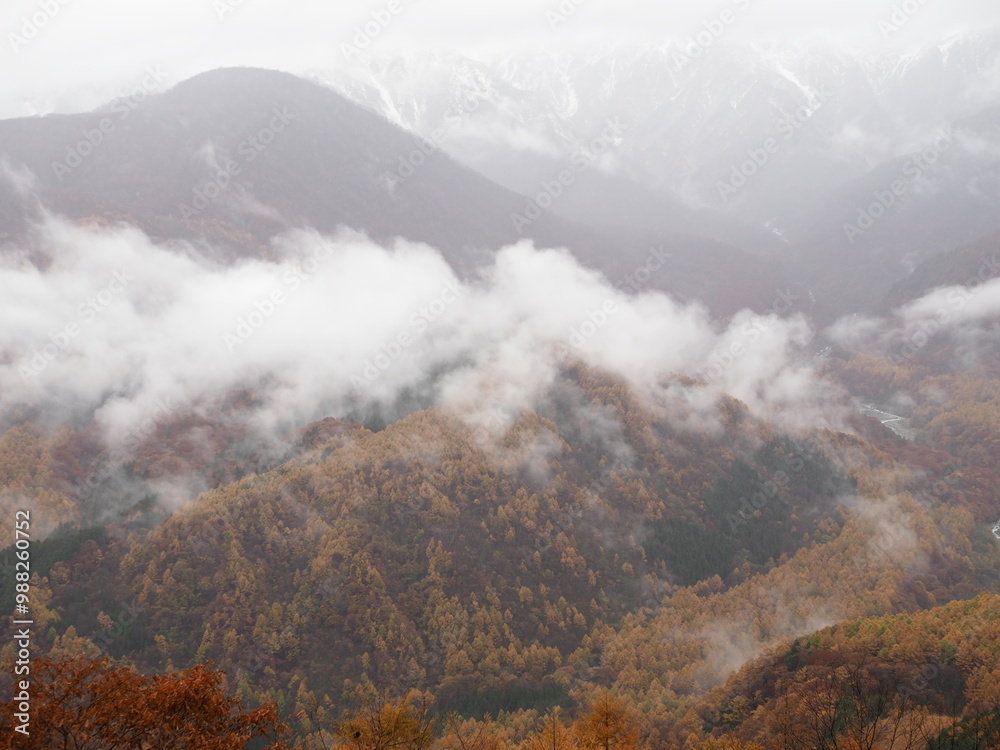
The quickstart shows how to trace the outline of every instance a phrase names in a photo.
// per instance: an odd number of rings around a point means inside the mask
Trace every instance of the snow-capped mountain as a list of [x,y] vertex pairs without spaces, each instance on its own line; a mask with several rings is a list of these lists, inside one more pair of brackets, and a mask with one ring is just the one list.
[[[514,53],[480,60],[450,52],[410,52],[393,56],[358,58],[339,70],[313,71],[313,77],[366,107],[419,134],[459,160],[514,191],[533,198],[569,165],[586,164],[552,209],[568,217],[593,223],[640,226],[707,235],[762,252],[823,237],[826,244],[853,246],[857,240],[843,231],[872,200],[872,193],[911,157],[939,143],[941,134],[958,132],[953,147],[913,174],[899,203],[913,201],[921,221],[929,220],[925,204],[938,188],[971,203],[960,215],[977,217],[960,232],[910,221],[902,228],[891,220],[882,223],[882,234],[898,237],[904,249],[890,251],[890,274],[904,275],[913,262],[995,229],[1000,201],[993,178],[1000,153],[1000,136],[983,122],[1000,102],[1000,34],[982,33],[913,52],[877,54],[816,43],[715,45],[700,51],[671,42],[656,46],[604,45],[570,52]],[[610,121],[618,124],[622,136],[608,145],[600,140]]]
[[351,99],[430,139],[436,129],[444,132],[442,148],[485,171],[523,192],[534,185],[496,154],[509,150],[556,159],[564,158],[599,134],[609,116],[621,120],[628,132],[605,165],[622,169],[648,186],[669,188],[694,205],[729,209],[736,202],[720,195],[717,182],[727,180],[732,165],[773,137],[782,147],[778,167],[736,210],[755,219],[771,208],[778,219],[787,210],[774,194],[776,184],[787,184],[787,173],[812,164],[824,170],[825,190],[865,173],[875,165],[920,147],[931,133],[1000,102],[1000,36],[957,38],[944,45],[906,54],[879,55],[831,47],[746,45],[712,48],[692,60],[678,44],[639,48],[612,45],[576,53],[524,54],[480,61],[448,52],[410,53],[396,57],[356,59],[354,66],[316,74]]

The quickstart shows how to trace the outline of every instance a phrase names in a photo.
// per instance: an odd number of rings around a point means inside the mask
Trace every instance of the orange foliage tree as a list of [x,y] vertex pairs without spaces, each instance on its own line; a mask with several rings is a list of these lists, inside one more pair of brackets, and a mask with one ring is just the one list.
[[128,667],[113,666],[107,658],[54,661],[40,656],[33,661],[30,691],[30,722],[27,736],[15,730],[14,703],[5,701],[0,719],[0,748],[50,750],[243,750],[251,740],[275,740],[265,750],[287,750],[287,743],[276,739],[288,730],[279,720],[274,704],[245,712],[240,701],[222,690],[223,673],[209,666],[199,665],[179,674],[145,676]]
[[572,734],[561,720],[558,709],[551,709],[544,718],[541,726],[527,742],[527,750],[578,750],[578,746]]
[[603,694],[594,703],[590,711],[579,719],[574,726],[574,732],[580,747],[586,750],[630,750],[636,746],[639,736],[631,711],[619,700],[608,694]]
[[415,691],[408,695],[391,701],[385,695],[369,700],[359,712],[337,724],[334,728],[334,734],[341,747],[357,750],[424,750],[432,744],[434,737],[434,722],[429,716],[427,704],[423,695]]

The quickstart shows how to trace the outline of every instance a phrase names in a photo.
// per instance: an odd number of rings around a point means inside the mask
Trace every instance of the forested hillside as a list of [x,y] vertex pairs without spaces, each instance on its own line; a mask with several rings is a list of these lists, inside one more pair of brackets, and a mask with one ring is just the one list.
[[[968,488],[989,480],[976,471],[955,471],[946,453],[915,449],[885,437],[879,425],[858,424],[872,439],[824,430],[791,435],[750,416],[743,404],[727,398],[698,418],[675,403],[650,404],[618,380],[582,365],[572,370],[541,412],[525,412],[507,429],[476,429],[440,408],[420,411],[377,432],[328,420],[302,432],[299,457],[208,492],[152,528],[137,514],[94,532],[57,533],[37,546],[35,590],[41,593],[45,648],[53,658],[106,653],[146,670],[172,670],[208,660],[224,669],[235,694],[252,704],[273,701],[300,733],[321,731],[301,719],[307,706],[332,721],[376,695],[426,691],[436,715],[493,716],[526,727],[552,706],[574,714],[609,689],[640,717],[647,737],[678,744],[709,731],[695,719],[702,696],[748,658],[830,622],[929,608],[994,585],[999,550],[977,527],[982,508]],[[23,424],[8,432],[7,492],[34,486],[55,505],[72,503],[58,492],[54,465],[65,467],[65,439]],[[133,470],[148,473],[164,463],[139,452]]]

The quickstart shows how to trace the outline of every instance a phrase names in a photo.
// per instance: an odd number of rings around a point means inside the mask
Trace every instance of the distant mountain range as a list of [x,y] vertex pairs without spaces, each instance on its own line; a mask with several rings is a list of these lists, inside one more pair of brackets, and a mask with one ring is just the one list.
[[565,247],[616,283],[646,264],[654,248],[664,260],[647,287],[669,291],[683,299],[700,299],[719,315],[729,315],[746,306],[765,311],[786,282],[765,262],[735,248],[711,240],[642,228],[597,229],[554,215],[545,201],[533,203],[455,161],[425,140],[321,86],[284,73],[255,69],[225,69],[202,74],[132,109],[111,107],[85,114],[16,119],[0,122],[0,157],[17,179],[7,181],[0,236],[12,242],[25,238],[29,220],[38,220],[41,205],[70,217],[133,222],[155,238],[190,240],[226,260],[246,255],[268,257],[271,237],[287,228],[307,225],[328,233],[343,225],[365,232],[379,242],[401,237],[434,245],[460,273],[468,275],[501,247],[528,238],[540,246]]
[[910,274],[895,284],[884,300],[883,311],[888,312],[907,303],[917,299],[935,288],[943,286],[977,286],[1000,277],[1000,231],[951,251],[933,257],[917,266]]
[[436,246],[462,275],[473,274],[499,247],[528,238],[541,246],[562,246],[618,284],[646,264],[654,248],[666,261],[642,288],[665,290],[684,300],[699,299],[722,318],[746,307],[765,313],[781,290],[792,288],[802,301],[794,310],[826,321],[846,312],[878,310],[890,289],[923,262],[1000,230],[1000,37],[980,34],[906,56],[874,57],[836,49],[723,47],[685,64],[676,46],[594,49],[574,55],[511,56],[482,61],[439,52],[369,60],[349,70],[315,72],[313,83],[284,73],[255,69],[224,69],[202,74],[132,108],[113,104],[92,113],[0,120],[0,156],[9,180],[0,179],[0,240],[20,241],[43,206],[74,218],[133,222],[156,238],[189,240],[219,257],[270,256],[273,235],[306,224],[326,233],[347,225],[383,242],[398,236]]
[[[607,744],[711,750],[772,747],[991,748],[1000,743],[1000,499],[1000,327],[991,304],[917,329],[899,309],[939,287],[1000,277],[1000,75],[996,39],[981,36],[897,59],[722,46],[681,65],[676,47],[592,49],[588,54],[476,61],[444,55],[405,56],[316,80],[251,67],[211,70],[132,107],[113,103],[90,113],[0,120],[0,269],[4,276],[0,501],[10,518],[30,507],[32,649],[60,660],[78,654],[149,672],[179,672],[209,660],[227,672],[224,685],[248,707],[274,701],[302,747],[330,747],[331,731],[351,744],[338,719],[363,704],[402,724],[371,701],[378,693],[432,702],[446,737],[396,746],[533,749],[608,696],[628,707],[619,725],[641,738]],[[282,233],[307,226],[327,234],[348,227],[386,245],[399,238],[436,247],[484,304],[457,306],[425,340],[409,334],[439,314],[409,316],[408,292],[455,281],[437,263],[424,281],[416,264],[382,273],[373,243],[354,242],[361,263],[330,264],[279,318],[273,266]],[[532,264],[502,293],[504,247],[521,241],[567,249],[626,293],[660,290],[705,305],[716,319],[654,299],[628,300],[625,324],[584,352],[555,349],[580,269]],[[90,268],[123,257],[147,269],[110,307],[90,284]],[[129,233],[45,232],[54,214],[81,225],[137,225],[158,245]],[[84,336],[69,302],[77,292],[109,309]],[[812,321],[761,321],[734,314],[743,309],[808,315]],[[0,587],[0,627],[15,622],[15,586]],[[15,528],[7,525],[0,570],[15,575]]]
[[[695,233],[780,259],[786,271],[811,289],[815,296],[844,311],[874,305],[895,282],[928,257],[972,241],[1000,227],[1000,35],[985,32],[912,53],[874,55],[806,42],[796,46],[718,45],[691,59],[676,44],[595,47],[572,53],[512,54],[481,60],[440,52],[358,60],[351,70],[316,71],[314,76],[357,102],[426,137],[439,130],[444,150],[511,190],[531,195],[592,141],[610,115],[622,123],[626,132],[597,168],[587,171],[553,210],[567,217],[592,223]],[[871,208],[899,180],[899,194]],[[882,214],[866,229],[862,211]]]

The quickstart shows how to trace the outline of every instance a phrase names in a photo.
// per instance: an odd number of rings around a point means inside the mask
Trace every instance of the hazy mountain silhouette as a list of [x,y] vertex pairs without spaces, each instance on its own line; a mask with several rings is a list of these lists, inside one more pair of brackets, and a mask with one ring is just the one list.
[[[316,76],[351,98],[424,135],[442,127],[449,135],[442,146],[461,161],[515,191],[530,193],[594,136],[610,114],[625,124],[625,135],[609,153],[607,169],[590,169],[553,209],[573,221],[688,232],[780,259],[782,271],[809,289],[817,303],[841,312],[873,310],[894,283],[931,255],[952,250],[1000,227],[996,151],[1000,129],[995,94],[1000,35],[985,30],[917,50],[870,53],[831,44],[726,43],[695,59],[678,64],[680,48],[669,43],[609,44],[537,52],[511,51],[482,58],[432,51],[368,57],[346,70],[315,71]],[[903,188],[874,224],[850,238],[845,230],[898,180]],[[953,140],[935,155],[933,144],[940,133],[950,133]],[[913,160],[927,152],[930,164]]]
[[[616,281],[645,263],[652,247],[662,247],[672,260],[648,281],[648,287],[672,291],[685,298],[701,298],[718,314],[729,314],[747,305],[762,310],[770,305],[783,282],[766,263],[723,244],[643,229],[597,230],[545,212],[529,223],[516,226],[512,215],[526,216],[526,199],[494,183],[437,150],[427,142],[324,87],[282,72],[236,67],[201,74],[131,109],[117,102],[91,113],[0,121],[0,151],[13,169],[30,170],[37,179],[39,199],[49,208],[77,219],[93,216],[135,223],[156,238],[204,241],[222,250],[222,259],[269,253],[269,238],[288,227],[309,225],[326,232],[345,224],[383,242],[399,236],[436,247],[463,274],[487,260],[497,248],[528,237],[541,246],[563,246]],[[4,217],[1,230],[12,236],[23,234],[23,210]]]
[[950,286],[975,286],[1000,277],[1000,232],[995,232],[967,245],[936,256],[920,264],[905,278],[896,283],[886,296],[881,311],[887,312],[920,298],[935,288]]

